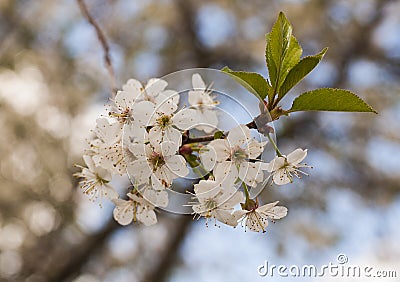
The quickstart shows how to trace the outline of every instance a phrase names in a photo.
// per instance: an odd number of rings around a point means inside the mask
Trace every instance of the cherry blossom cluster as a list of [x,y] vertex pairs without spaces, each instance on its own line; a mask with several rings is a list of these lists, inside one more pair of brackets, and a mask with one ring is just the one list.
[[[113,213],[115,220],[123,226],[137,220],[147,226],[157,223],[156,210],[169,206],[169,192],[173,191],[175,182],[186,177],[192,172],[199,174],[186,191],[192,196],[192,201],[188,202],[196,219],[202,217],[215,223],[220,222],[234,227],[241,223],[247,229],[258,232],[265,232],[268,222],[283,218],[287,215],[287,208],[278,205],[278,201],[260,205],[257,197],[250,197],[252,190],[261,185],[265,185],[268,179],[280,186],[292,182],[293,177],[300,177],[304,172],[300,169],[308,166],[302,163],[307,154],[307,150],[298,149],[286,156],[281,154],[275,143],[273,143],[277,156],[269,162],[262,161],[261,156],[268,142],[273,142],[273,138],[255,138],[253,132],[258,132],[254,123],[234,125],[229,131],[219,131],[218,98],[206,84],[201,76],[197,73],[192,76],[192,88],[188,89],[186,97],[176,91],[168,88],[168,83],[161,79],[150,79],[145,86],[135,79],[130,79],[116,95],[108,115],[97,119],[94,131],[95,138],[89,142],[90,147],[83,156],[86,165],[75,175],[81,179],[80,186],[92,201],[111,200],[115,205]],[[113,176],[128,174],[132,185],[121,198],[111,183]],[[197,138],[193,133],[203,134]]]

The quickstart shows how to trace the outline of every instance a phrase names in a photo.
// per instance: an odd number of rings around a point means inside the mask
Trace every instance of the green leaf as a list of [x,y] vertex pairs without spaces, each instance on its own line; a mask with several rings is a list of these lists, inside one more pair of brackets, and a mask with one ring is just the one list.
[[228,68],[229,67],[225,67],[221,70],[226,73],[232,77],[252,93],[260,97],[263,101],[269,95],[271,87],[268,81],[261,75],[257,73],[252,72],[234,71]]
[[324,48],[321,52],[315,55],[305,57],[298,62],[289,72],[279,91],[278,96],[279,99],[283,98],[291,88],[292,88],[298,83],[317,66],[325,54],[328,48]]
[[300,60],[302,49],[295,37],[292,34],[292,26],[283,13],[281,12],[278,17],[277,21],[275,22],[271,31],[267,36],[266,59],[267,65],[274,94],[278,92],[281,86],[289,72]]
[[272,57],[271,45],[270,40],[270,33],[266,35],[266,41],[267,41],[265,57],[266,57],[266,62],[268,70],[269,78],[273,88],[277,79],[277,67]]
[[220,139],[224,137],[224,132],[220,131],[218,131],[214,133],[214,139]]
[[322,88],[303,93],[298,97],[294,101],[292,107],[288,112],[305,111],[333,111],[356,112],[372,112],[377,113],[377,111],[375,110],[355,94],[347,90],[340,89],[326,88]]

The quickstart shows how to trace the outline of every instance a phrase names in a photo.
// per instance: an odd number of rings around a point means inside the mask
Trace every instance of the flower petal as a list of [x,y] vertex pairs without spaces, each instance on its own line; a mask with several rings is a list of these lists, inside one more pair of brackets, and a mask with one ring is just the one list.
[[[185,177],[189,172],[189,170],[186,165],[186,160],[180,155],[175,155],[165,159],[166,164],[165,165],[172,173],[179,177]],[[176,178],[178,177],[173,177]]]
[[120,199],[115,199],[113,201],[116,205],[113,211],[113,216],[116,221],[120,224],[123,225],[127,225],[131,223],[133,219],[134,213],[134,207],[131,201],[127,201]]
[[237,226],[238,222],[236,217],[234,215],[227,211],[221,210],[215,210],[213,213],[214,217],[219,221],[227,225],[233,226],[233,227]]
[[207,145],[207,146],[201,148],[199,152],[199,156],[202,164],[205,170],[210,171],[213,169],[216,163],[217,157],[215,149],[212,147]]
[[166,207],[168,204],[168,192],[164,191],[156,191],[150,188],[148,188],[144,191],[143,196],[148,202],[157,207]]
[[145,208],[142,212],[137,214],[137,219],[141,222],[146,226],[150,226],[156,224],[157,222],[157,218],[155,213],[153,209]]
[[267,142],[261,142],[261,143],[251,138],[247,146],[247,149],[249,156],[250,159],[255,159],[261,155],[262,154],[264,150],[264,146],[265,146]]
[[137,122],[142,126],[150,126],[154,124],[157,117],[156,112],[156,105],[153,103],[149,101],[141,101],[143,102],[136,103],[133,108],[133,116],[135,121]]
[[278,185],[284,185],[292,182],[292,180],[290,176],[288,174],[286,169],[284,168],[280,169],[279,169],[273,173],[273,181]]
[[221,162],[227,160],[230,156],[230,148],[228,145],[226,140],[222,139],[217,139],[210,142],[207,147],[211,147],[214,149],[216,156],[216,160],[217,162]]
[[176,154],[178,150],[178,143],[170,141],[165,141],[160,144],[161,148],[162,157],[167,158]]
[[198,123],[197,111],[193,109],[182,109],[173,116],[172,120],[174,125],[178,127],[179,129],[184,130],[190,129],[192,127],[197,123]]
[[145,158],[141,158],[134,161],[130,164],[127,167],[127,171],[129,176],[133,177],[135,181],[139,184],[147,183],[152,172],[152,170],[149,164]]
[[193,89],[197,89],[204,90],[206,89],[206,85],[200,74],[196,73],[192,75],[192,83]]
[[258,183],[262,182],[264,177],[264,173],[262,169],[262,164],[261,162],[251,163],[247,162],[243,162],[240,164],[239,171],[239,178],[244,181],[247,185],[254,187],[257,186]]
[[175,128],[171,126],[170,126],[166,128],[164,132],[163,141],[170,141],[175,143],[179,146],[181,145],[182,141],[182,133],[178,130]]
[[165,81],[161,79],[156,78],[152,78],[151,80],[150,78],[146,85],[145,90],[147,94],[148,95],[154,97],[155,97],[167,87],[168,83]]
[[229,131],[227,138],[228,142],[230,147],[241,146],[245,145],[249,140],[250,138],[250,132],[249,128],[245,125],[240,125],[236,127]]
[[297,149],[289,154],[288,154],[287,158],[287,162],[290,164],[295,165],[300,163],[307,155],[307,150],[303,150],[299,148]]

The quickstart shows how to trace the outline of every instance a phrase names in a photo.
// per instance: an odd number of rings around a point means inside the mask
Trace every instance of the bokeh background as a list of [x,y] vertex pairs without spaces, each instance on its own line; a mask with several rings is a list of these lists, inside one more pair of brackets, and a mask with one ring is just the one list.
[[[379,115],[358,113],[300,113],[276,122],[278,143],[285,153],[299,147],[310,149],[307,163],[314,166],[310,176],[286,186],[270,188],[262,195],[265,201],[279,200],[290,209],[288,217],[269,227],[267,234],[255,234],[236,228],[205,226],[205,221],[159,212],[159,224],[149,228],[138,225],[120,227],[112,219],[112,204],[100,207],[88,201],[80,192],[72,175],[76,170],[73,165],[82,163],[81,156],[97,116],[103,113],[111,91],[106,69],[103,62],[103,52],[93,29],[82,16],[75,1],[65,0],[52,1],[0,0],[0,281],[267,281],[281,280],[277,277],[259,277],[256,268],[266,260],[271,264],[312,264],[321,265],[336,261],[338,253],[346,253],[350,264],[372,266],[378,270],[397,270],[397,280],[400,275],[400,96],[400,1],[370,0],[298,0],[272,1],[184,0],[136,1],[86,0],[88,9],[104,31],[110,43],[111,55],[119,87],[130,77],[144,81],[186,68],[201,67],[221,68],[226,65],[232,68],[267,73],[264,61],[265,35],[270,29],[279,11],[284,11],[294,27],[294,33],[302,45],[305,55],[317,53],[325,46],[331,47],[321,65],[285,99],[288,106],[294,94],[317,87],[342,87],[356,92],[379,111]],[[122,177],[113,184],[123,190],[128,180]],[[310,278],[291,278],[295,281],[309,281]],[[317,281],[330,280],[326,277]]]

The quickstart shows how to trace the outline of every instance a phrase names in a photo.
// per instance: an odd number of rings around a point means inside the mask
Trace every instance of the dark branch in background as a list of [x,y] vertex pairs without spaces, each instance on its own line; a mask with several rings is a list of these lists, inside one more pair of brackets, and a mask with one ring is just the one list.
[[159,255],[159,259],[158,264],[154,267],[154,271],[152,271],[146,274],[142,281],[145,282],[160,282],[167,281],[173,267],[178,257],[178,254],[180,247],[184,240],[191,224],[193,220],[191,216],[187,215],[185,216],[181,216],[178,218],[171,218],[174,220],[175,232],[171,230],[173,233],[170,237],[166,247]]
[[98,24],[90,14],[84,0],[77,0],[77,2],[81,11],[82,15],[86,18],[90,25],[92,25],[96,32],[97,37],[100,43],[104,53],[104,61],[109,77],[112,90],[112,99],[115,96],[117,87],[116,82],[116,80],[110,54],[110,48],[104,33]]
[[339,70],[339,74],[334,83],[335,87],[342,87],[346,84],[348,77],[348,69],[354,58],[360,58],[366,54],[371,48],[371,35],[375,28],[382,19],[384,15],[383,8],[389,3],[394,1],[392,0],[381,0],[377,1],[374,15],[366,25],[359,27],[353,36],[352,44],[341,54],[339,61],[337,64],[337,69]]

